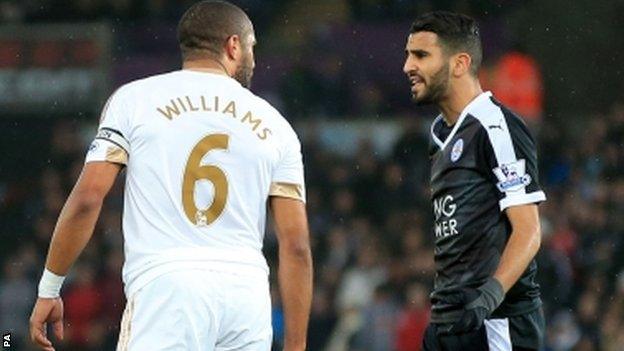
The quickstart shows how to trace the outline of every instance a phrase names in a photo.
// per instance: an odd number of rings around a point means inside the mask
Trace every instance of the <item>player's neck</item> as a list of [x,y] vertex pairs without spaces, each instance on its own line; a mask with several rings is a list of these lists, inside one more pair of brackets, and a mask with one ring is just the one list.
[[461,113],[467,105],[483,92],[479,82],[477,79],[465,79],[467,80],[457,81],[449,87],[449,91],[446,98],[439,103],[438,106],[447,125],[452,126],[456,123]]
[[203,58],[199,59],[188,60],[184,61],[182,67],[185,70],[189,70],[196,71],[213,73],[228,76],[230,76],[229,72],[225,66],[219,61],[215,59],[209,58]]

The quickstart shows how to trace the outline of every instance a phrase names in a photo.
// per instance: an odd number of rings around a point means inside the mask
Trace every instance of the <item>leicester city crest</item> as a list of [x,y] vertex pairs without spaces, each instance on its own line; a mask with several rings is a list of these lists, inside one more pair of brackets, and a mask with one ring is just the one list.
[[453,145],[450,155],[450,159],[452,162],[456,162],[461,156],[463,151],[464,143],[463,144],[463,139],[459,138]]

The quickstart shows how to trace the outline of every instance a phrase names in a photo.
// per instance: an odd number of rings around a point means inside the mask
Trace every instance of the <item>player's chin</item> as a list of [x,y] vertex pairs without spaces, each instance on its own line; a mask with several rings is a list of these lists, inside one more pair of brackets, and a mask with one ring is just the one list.
[[424,103],[423,102],[424,98],[426,94],[422,90],[419,94],[418,90],[412,89],[411,94],[412,92],[412,101],[418,104]]
[[426,91],[424,87],[422,84],[418,84],[416,85],[412,85],[410,90],[413,98],[415,101],[421,98],[426,95]]
[[418,93],[414,86],[412,86],[410,90],[411,96],[413,101],[416,102],[417,102],[418,97]]

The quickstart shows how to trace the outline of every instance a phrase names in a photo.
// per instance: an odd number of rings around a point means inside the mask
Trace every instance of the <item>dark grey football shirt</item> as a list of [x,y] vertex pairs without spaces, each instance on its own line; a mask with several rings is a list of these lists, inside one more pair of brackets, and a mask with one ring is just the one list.
[[[545,200],[545,196],[538,183],[537,157],[535,143],[523,121],[495,100],[488,91],[478,96],[463,110],[453,128],[447,127],[440,115],[432,124],[430,153],[431,167],[431,186],[434,222],[436,279],[431,297],[432,305],[432,321],[438,323],[456,321],[461,314],[463,306],[449,303],[448,297],[466,287],[477,288],[493,275],[498,266],[503,251],[511,233],[511,226],[504,210],[511,206],[541,202]],[[510,289],[500,307],[493,313],[493,317],[503,317],[526,313],[540,306],[539,287],[535,281],[536,265],[533,260],[517,283]]]

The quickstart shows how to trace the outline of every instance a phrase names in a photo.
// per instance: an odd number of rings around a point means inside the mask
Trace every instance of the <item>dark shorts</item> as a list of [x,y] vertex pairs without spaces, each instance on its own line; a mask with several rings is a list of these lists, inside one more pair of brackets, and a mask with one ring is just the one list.
[[540,308],[526,314],[499,319],[490,319],[485,321],[483,326],[478,331],[456,335],[438,335],[437,331],[440,325],[436,324],[430,324],[425,333],[423,344],[423,351],[445,351],[449,350],[474,351],[508,351],[540,350],[543,344],[545,329],[545,323],[542,309]]

